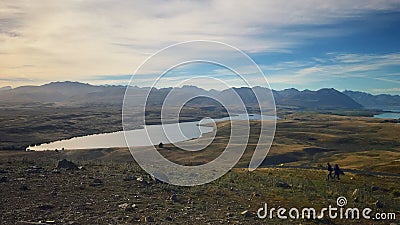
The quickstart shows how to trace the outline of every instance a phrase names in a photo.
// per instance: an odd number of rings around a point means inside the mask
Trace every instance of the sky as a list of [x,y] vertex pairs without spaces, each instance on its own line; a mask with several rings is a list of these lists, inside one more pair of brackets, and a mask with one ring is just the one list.
[[[262,70],[264,77],[248,75],[256,84],[259,79],[267,79],[271,88],[279,90],[287,88],[309,89],[332,88],[364,91],[376,94],[400,94],[400,0],[302,0],[280,1],[271,0],[251,1],[182,1],[62,0],[0,0],[0,87],[5,86],[39,85],[54,81],[77,81],[95,84],[110,84],[127,85],[132,75],[145,60],[161,49],[180,42],[195,40],[209,40],[221,42],[234,46],[250,56]],[[234,74],[226,68],[213,65],[197,65],[191,66],[182,66],[171,71],[162,84],[166,86],[173,86],[187,79],[200,77],[195,84],[207,89],[220,88],[209,76],[225,81],[231,80],[232,86],[243,86],[232,78]],[[155,71],[148,70],[135,77],[135,85],[146,85]],[[181,57],[185,52],[169,55],[169,60]]]

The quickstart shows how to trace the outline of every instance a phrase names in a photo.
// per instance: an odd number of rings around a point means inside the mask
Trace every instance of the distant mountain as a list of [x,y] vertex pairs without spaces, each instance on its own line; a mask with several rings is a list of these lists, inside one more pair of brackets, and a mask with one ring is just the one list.
[[[25,86],[12,89],[4,90],[0,92],[0,104],[35,104],[39,103],[46,104],[54,104],[68,106],[80,106],[97,104],[106,105],[122,105],[126,87],[122,86],[97,86],[75,82],[55,82],[39,86]],[[208,91],[195,86],[185,86],[177,88],[163,88],[159,89],[153,88],[150,90],[149,88],[131,87],[126,94],[132,98],[131,107],[141,106],[141,101],[134,102],[134,99],[142,99],[148,97],[147,105],[154,106],[160,106],[168,94],[171,105],[180,103],[184,100],[192,99],[189,104],[201,106],[219,105],[218,100],[222,101],[229,105],[237,105],[238,95],[246,106],[256,106],[258,103],[271,105],[272,102],[269,89],[262,87],[255,87],[251,89],[246,87],[225,89],[221,91],[213,90]],[[302,91],[293,88],[280,91],[272,90],[277,107],[286,107],[302,109],[361,109],[369,100],[362,101],[349,94],[354,93],[349,91],[342,93],[334,89],[330,89],[324,88],[317,91],[306,90]],[[215,98],[217,100],[211,100],[210,98],[198,97],[203,95]],[[149,96],[144,96],[150,91]],[[255,92],[259,98],[257,100]]]
[[279,98],[284,98],[296,95],[300,93],[300,91],[294,88],[289,88],[291,89],[285,89],[281,91],[274,91],[274,95],[279,96]]
[[346,90],[343,93],[348,96],[362,105],[366,108],[375,109],[400,109],[400,96],[398,95],[390,95],[386,94],[374,95],[367,93],[363,92]]
[[4,86],[6,87],[1,87],[0,90],[1,91],[11,90],[13,88],[10,86]]
[[300,91],[293,89],[287,89],[280,91],[275,91],[274,95],[275,97],[276,103],[278,106],[289,107],[296,107],[306,109],[359,109],[363,106],[346,95],[332,88],[330,89],[326,88],[316,91],[312,91],[308,90]]
[[[102,86],[97,86],[76,82],[65,81],[67,82],[54,82],[40,86],[24,86],[12,89],[6,90],[0,92],[0,103],[5,104],[7,103],[12,104],[35,104],[39,103],[44,104],[48,103],[69,104],[77,104],[94,103],[100,100],[104,103],[112,103],[107,100],[108,93],[113,95],[115,91],[115,87],[113,86],[106,87]],[[120,87],[121,90],[118,94],[118,100],[121,104],[121,97],[123,95],[125,88]]]

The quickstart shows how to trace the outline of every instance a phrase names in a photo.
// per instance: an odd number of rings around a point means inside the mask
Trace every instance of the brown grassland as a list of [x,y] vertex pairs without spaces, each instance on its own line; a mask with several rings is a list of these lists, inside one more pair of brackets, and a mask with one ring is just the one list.
[[[359,116],[343,116],[303,112],[283,114],[277,124],[276,134],[271,149],[261,168],[250,173],[246,168],[258,139],[259,121],[252,121],[250,140],[245,153],[236,167],[219,179],[205,185],[190,187],[179,187],[154,181],[135,162],[127,149],[72,150],[56,152],[38,152],[0,151],[0,216],[1,224],[126,224],[148,222],[159,224],[228,224],[383,224],[398,223],[400,216],[400,125],[389,121]],[[336,198],[340,196],[347,197],[349,207],[370,208],[375,212],[396,212],[396,220],[350,220],[331,219],[326,216],[321,219],[259,219],[256,214],[257,209],[268,203],[269,207],[301,208],[306,207],[313,207],[317,209],[331,205],[336,207]],[[229,122],[219,123],[216,140],[202,152],[188,153],[168,144],[158,151],[170,160],[188,165],[196,165],[204,163],[218,156],[225,147],[229,137],[231,127]],[[340,165],[346,173],[340,180],[326,181],[326,173],[324,169],[327,162]],[[59,160],[66,158],[84,167],[80,170],[54,170]],[[192,140],[185,143],[195,145],[204,140]]]

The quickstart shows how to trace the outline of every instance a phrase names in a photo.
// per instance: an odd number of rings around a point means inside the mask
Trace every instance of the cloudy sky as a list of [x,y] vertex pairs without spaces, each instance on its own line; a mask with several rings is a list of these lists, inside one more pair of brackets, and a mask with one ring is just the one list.
[[[160,49],[179,42],[193,40],[211,40],[223,42],[241,49],[251,57],[262,69],[272,88],[281,89],[292,87],[303,89],[318,89],[324,87],[332,87],[340,90],[349,89],[379,93],[400,94],[400,0],[333,0],[251,1],[175,1],[70,0],[0,0],[0,86],[38,85],[54,81],[72,80],[97,84],[128,84],[131,75],[145,60]],[[186,75],[219,74],[224,79],[221,68],[207,66],[207,70],[196,67],[187,68]],[[171,73],[168,85],[174,85],[174,72]],[[204,87],[213,88],[212,83],[204,80]],[[146,80],[146,74],[142,74],[141,78]]]

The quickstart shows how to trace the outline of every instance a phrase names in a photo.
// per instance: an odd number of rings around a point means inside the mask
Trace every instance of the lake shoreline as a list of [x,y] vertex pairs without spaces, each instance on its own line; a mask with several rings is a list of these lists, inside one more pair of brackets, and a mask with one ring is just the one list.
[[[39,146],[30,146],[26,148],[26,151],[36,151],[78,149],[88,149],[111,148],[121,148],[128,147],[126,141],[129,140],[135,139],[134,144],[128,143],[128,145],[137,147],[148,146],[153,146],[159,143],[169,144],[170,143],[176,143],[198,138],[203,134],[212,132],[214,128],[207,126],[198,126],[203,120],[197,120],[190,122],[174,123],[158,125],[146,125],[145,128],[141,128],[127,131],[120,131],[75,137],[68,139],[37,145]],[[273,116],[260,115],[254,114],[236,114],[233,116],[214,119],[210,119],[210,122],[221,122],[231,120],[274,120]],[[182,132],[173,132],[178,130]],[[201,125],[206,125],[207,123]]]

